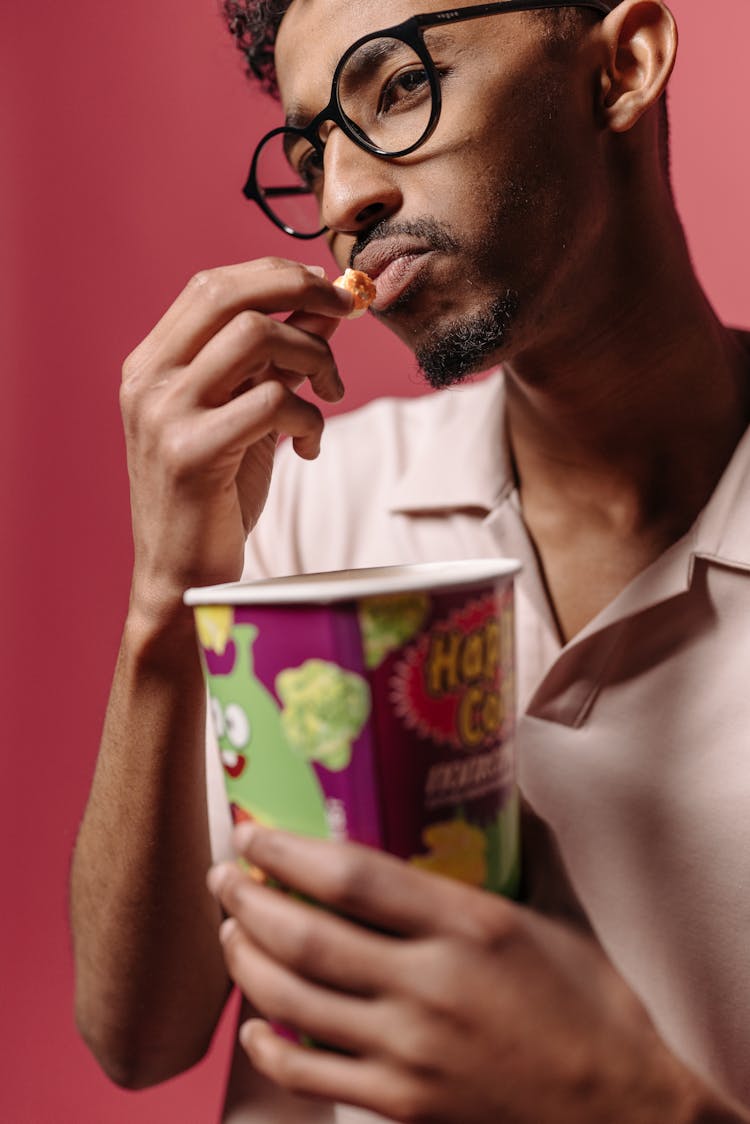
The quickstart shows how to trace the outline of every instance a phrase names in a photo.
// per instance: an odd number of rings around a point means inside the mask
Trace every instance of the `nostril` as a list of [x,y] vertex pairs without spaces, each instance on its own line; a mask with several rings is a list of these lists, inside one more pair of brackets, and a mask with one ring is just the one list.
[[385,209],[385,204],[376,202],[366,205],[356,216],[356,222],[359,224],[366,224],[371,223],[379,217]]

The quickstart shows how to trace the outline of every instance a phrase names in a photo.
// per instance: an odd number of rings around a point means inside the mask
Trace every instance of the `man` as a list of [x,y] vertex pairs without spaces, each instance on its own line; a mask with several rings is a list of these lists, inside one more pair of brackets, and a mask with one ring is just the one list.
[[[352,304],[321,273],[278,258],[199,274],[124,365],[123,405],[132,488],[135,564],[131,601],[94,784],[73,860],[72,895],[80,1028],[109,1074],[133,1088],[166,1079],[202,1057],[226,997],[229,979],[215,934],[224,908],[221,942],[229,971],[261,1016],[289,1020],[334,1049],[312,1051],[282,1039],[256,1018],[242,1025],[225,1114],[232,1121],[333,1121],[335,1101],[398,1120],[483,1123],[743,1121],[750,1118],[747,802],[747,698],[738,678],[749,654],[742,613],[748,582],[748,346],[718,321],[694,276],[668,184],[662,99],[677,49],[674,19],[659,0],[612,3],[461,5],[430,23],[440,3],[368,0],[297,0],[249,7],[232,25],[269,86],[277,81],[289,128],[263,141],[247,189],[281,228],[311,235],[324,226],[336,263],[368,269],[377,279],[376,315],[408,342],[436,387],[502,362],[503,376],[413,403],[380,403],[330,426],[320,459],[321,415],[294,392],[306,378],[324,401],[343,393],[327,341]],[[551,917],[413,869],[375,852],[245,829],[236,842],[256,866],[334,908],[318,911],[219,865],[203,887],[210,856],[202,738],[203,692],[184,588],[237,578],[245,574],[493,553],[521,556],[525,568],[519,585],[520,779],[526,798],[555,834],[571,884]],[[303,181],[278,180],[279,151]],[[272,474],[277,434],[291,435]],[[337,1109],[336,1121],[362,1119],[355,1109]]]

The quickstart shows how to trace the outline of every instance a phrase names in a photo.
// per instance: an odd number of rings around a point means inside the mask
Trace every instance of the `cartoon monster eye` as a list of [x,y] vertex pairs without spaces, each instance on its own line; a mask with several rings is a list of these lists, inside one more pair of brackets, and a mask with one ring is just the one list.
[[243,708],[237,704],[229,704],[225,710],[226,736],[233,747],[239,750],[247,746],[250,740],[251,730],[248,718]]
[[218,740],[225,735],[225,719],[223,710],[221,704],[218,699],[211,697],[210,700],[211,716],[213,727]]

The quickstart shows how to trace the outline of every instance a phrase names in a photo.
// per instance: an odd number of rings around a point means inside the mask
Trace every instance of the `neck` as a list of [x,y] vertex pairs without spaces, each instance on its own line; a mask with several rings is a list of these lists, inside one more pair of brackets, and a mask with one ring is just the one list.
[[574,306],[561,320],[557,333],[516,355],[507,366],[508,425],[524,506],[553,504],[561,514],[583,507],[625,522],[621,532],[630,534],[662,527],[664,544],[685,531],[711,493],[748,422],[749,356],[734,333],[721,326],[695,277],[678,219],[670,207],[670,219],[657,231],[640,222],[640,247],[632,241],[601,256],[611,264],[588,290],[573,286]]

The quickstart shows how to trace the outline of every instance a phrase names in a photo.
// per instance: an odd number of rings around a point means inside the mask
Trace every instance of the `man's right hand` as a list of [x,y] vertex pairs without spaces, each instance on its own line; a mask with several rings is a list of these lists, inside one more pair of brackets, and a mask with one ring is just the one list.
[[[131,607],[152,616],[174,612],[186,587],[232,581],[241,576],[245,538],[259,517],[267,496],[278,435],[291,435],[296,453],[309,460],[318,456],[323,420],[318,408],[295,393],[306,378],[319,398],[331,402],[339,400],[344,390],[327,342],[340,320],[352,310],[352,297],[323,277],[321,269],[281,259],[270,258],[198,273],[151,332],[124,363],[121,396],[131,487],[135,561]],[[291,312],[284,322],[271,315]]]

